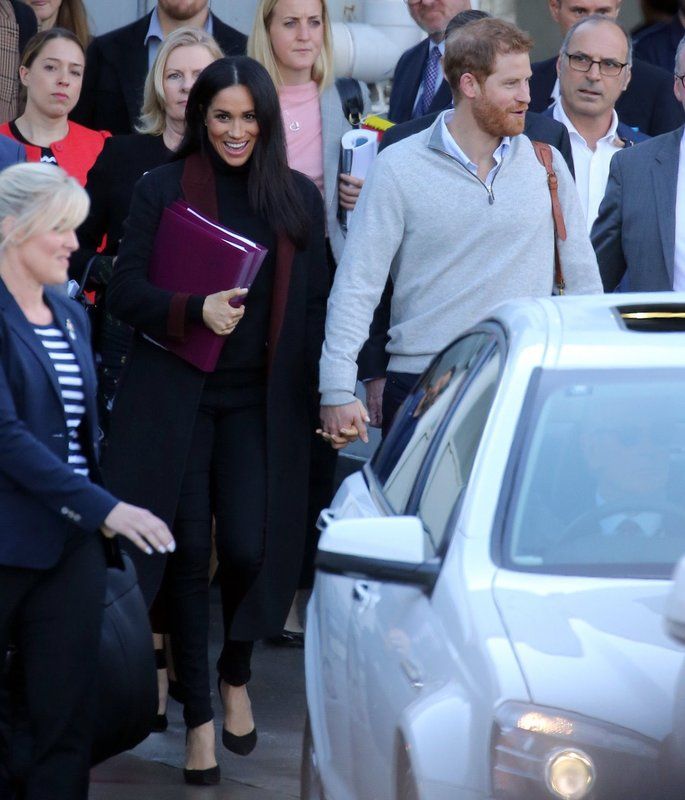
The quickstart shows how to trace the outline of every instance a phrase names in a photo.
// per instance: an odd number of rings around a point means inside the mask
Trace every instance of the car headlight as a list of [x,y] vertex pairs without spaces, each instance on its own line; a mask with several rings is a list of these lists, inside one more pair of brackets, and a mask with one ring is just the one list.
[[653,800],[661,797],[658,747],[656,743],[634,732],[568,712],[514,702],[503,704],[496,712],[492,738],[492,780],[494,797],[500,800],[622,800],[628,797]]

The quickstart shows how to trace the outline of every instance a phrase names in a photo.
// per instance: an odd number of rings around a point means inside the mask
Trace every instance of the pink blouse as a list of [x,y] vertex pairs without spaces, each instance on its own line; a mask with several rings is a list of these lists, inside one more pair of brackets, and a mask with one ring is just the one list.
[[318,85],[313,80],[305,84],[289,86],[281,85],[278,90],[286,139],[288,163],[290,167],[303,173],[313,180],[323,195],[323,149],[322,126]]

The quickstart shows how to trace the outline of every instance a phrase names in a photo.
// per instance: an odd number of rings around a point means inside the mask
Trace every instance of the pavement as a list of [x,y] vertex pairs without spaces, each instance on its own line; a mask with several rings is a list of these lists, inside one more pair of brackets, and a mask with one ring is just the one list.
[[[168,708],[169,726],[166,732],[152,734],[135,749],[108,761],[92,771],[89,800],[207,800],[291,800],[299,797],[299,769],[305,709],[303,650],[274,647],[260,642],[255,646],[250,694],[259,737],[255,750],[248,757],[240,757],[221,747],[220,732],[223,716],[216,688],[212,690],[217,736],[217,756],[222,774],[221,783],[215,787],[187,787],[182,776],[185,732],[181,706],[170,699]],[[211,601],[210,664],[214,664],[218,656],[222,637],[219,595],[213,586]]]

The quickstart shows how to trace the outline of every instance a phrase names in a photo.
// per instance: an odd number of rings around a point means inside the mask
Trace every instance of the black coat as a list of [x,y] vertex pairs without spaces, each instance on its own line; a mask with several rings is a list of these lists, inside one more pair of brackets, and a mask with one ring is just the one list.
[[[360,352],[358,359],[359,378],[363,380],[384,377],[389,358],[385,349],[387,344],[392,295],[392,282],[389,278],[370,326],[369,338]],[[553,146],[562,154],[573,176],[574,170],[570,140],[565,126],[555,120],[533,112],[527,112],[524,132],[531,140],[544,142]],[[391,127],[384,133],[379,150],[427,128],[433,123],[440,112],[435,112]]]
[[[114,134],[132,133],[139,117],[142,104],[144,82],[148,72],[148,50],[144,42],[150,23],[151,13],[133,23],[95,38],[88,47],[83,85],[79,102],[70,116],[74,121],[97,130],[107,130]],[[241,55],[245,53],[247,39],[244,35],[219,20],[216,16],[212,15],[214,37],[226,55]]]
[[[421,82],[425,65],[429,52],[430,39],[426,39],[403,53],[399,60],[395,69],[389,105],[388,118],[396,123],[401,123],[411,119],[414,105]],[[428,110],[429,113],[441,111],[449,107],[452,102],[452,93],[448,84],[444,78],[438,87]]]
[[107,239],[103,254],[110,256],[116,255],[123,234],[124,222],[128,214],[134,187],[143,174],[165,163],[173,153],[165,147],[162,136],[134,134],[107,138],[103,149],[88,174],[86,187],[91,203],[88,216],[77,231],[80,249],[71,256],[70,277],[80,281],[85,265],[98,249],[105,234]]
[[[616,104],[616,111],[620,120],[628,126],[636,129],[649,136],[655,136],[676,129],[685,122],[685,115],[673,92],[673,76],[664,70],[642,61],[634,60],[632,67],[632,77],[627,89],[621,96]],[[530,110],[542,113],[552,102],[551,96],[557,78],[556,67],[557,57],[532,64],[533,73],[530,83],[531,100]]]
[[[267,435],[267,518],[264,559],[260,574],[235,616],[231,637],[250,641],[279,633],[297,585],[305,538],[310,432],[307,397],[315,384],[324,330],[325,305],[328,288],[322,198],[313,183],[298,173],[294,174],[311,219],[310,240],[305,250],[295,250],[285,238],[278,239],[269,339],[266,417]],[[107,486],[129,502],[141,503],[172,525],[205,374],[139,335],[135,339],[113,408],[109,445],[103,462]],[[191,186],[182,179],[185,161],[178,161],[161,167],[146,175],[136,186],[114,276],[109,288],[108,308],[140,332],[163,338],[178,306],[174,296],[155,288],[147,280],[147,268],[162,210],[181,196],[202,210],[202,196],[216,197],[216,179],[211,169]],[[161,576],[163,558],[154,555],[150,569],[156,563],[157,581]],[[219,209],[218,220],[230,225]]]
[[644,33],[634,45],[634,53],[637,58],[673,73],[675,63],[675,54],[679,43],[685,33],[685,29],[677,13],[670,22],[656,25]]
[[37,31],[37,19],[31,7],[26,3],[21,0],[10,0],[19,29],[19,52],[22,53],[28,41]]

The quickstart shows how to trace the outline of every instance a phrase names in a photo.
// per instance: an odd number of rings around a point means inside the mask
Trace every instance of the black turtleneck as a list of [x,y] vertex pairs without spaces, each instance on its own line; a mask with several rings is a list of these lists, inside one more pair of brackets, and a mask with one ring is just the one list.
[[232,334],[227,337],[214,373],[207,376],[206,388],[256,389],[266,385],[266,356],[275,264],[276,237],[266,221],[250,208],[248,197],[248,183],[250,171],[250,162],[240,167],[230,167],[212,149],[210,155],[216,178],[219,223],[237,233],[266,247],[269,251],[245,300],[245,314]]

